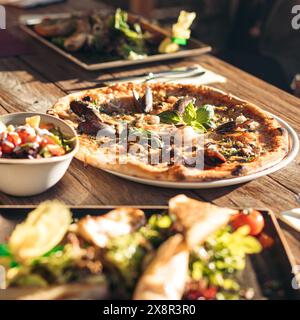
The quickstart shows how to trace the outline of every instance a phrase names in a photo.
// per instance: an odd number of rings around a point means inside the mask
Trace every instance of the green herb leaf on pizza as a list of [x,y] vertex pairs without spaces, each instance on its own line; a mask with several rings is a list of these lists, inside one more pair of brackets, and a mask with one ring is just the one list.
[[197,123],[198,122],[204,124],[208,123],[213,119],[214,115],[214,106],[210,105],[205,105],[197,109],[196,114]]
[[157,116],[159,116],[162,123],[173,124],[177,124],[182,122],[182,118],[181,117],[177,111],[164,111]]
[[184,112],[182,116],[183,120],[185,124],[191,125],[191,121],[192,122],[196,120],[197,112],[195,106],[194,107],[193,103],[189,103],[186,107]]

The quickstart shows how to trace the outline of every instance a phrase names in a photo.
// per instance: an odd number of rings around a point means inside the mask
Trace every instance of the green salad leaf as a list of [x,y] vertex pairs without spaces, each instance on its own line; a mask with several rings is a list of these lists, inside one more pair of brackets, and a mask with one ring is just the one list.
[[177,111],[165,111],[159,114],[159,115],[161,122],[169,124],[177,124],[181,122],[183,122],[182,121],[181,117]]
[[64,48],[64,42],[65,44],[66,37],[58,36],[60,37],[53,37],[51,40],[53,43],[59,47]]
[[7,244],[0,244],[0,257],[11,257],[11,253]]
[[117,280],[113,279],[111,280],[119,282],[121,281],[127,290],[132,290],[141,272],[142,262],[147,252],[147,250],[144,244],[144,237],[138,232],[114,238],[108,244],[107,249],[105,255],[105,259],[112,269],[118,272],[119,276]]
[[120,31],[128,38],[132,40],[143,40],[143,34],[140,25],[136,24],[134,24],[134,30],[132,30],[127,22],[128,20],[128,16],[127,12],[124,11],[119,8],[118,8],[115,13],[115,17],[114,26],[115,29]]
[[140,59],[147,55],[148,51],[145,44],[145,40],[148,36],[147,33],[143,33],[140,23],[134,23],[132,27],[128,24],[128,13],[118,8],[115,13],[114,17],[113,30],[120,32],[121,37],[118,37],[118,45],[117,52],[122,56],[127,59],[135,60]]
[[52,249],[43,255],[44,257],[48,257],[55,253],[60,252],[64,250],[64,246],[63,245],[59,245],[57,246],[56,246]]
[[232,297],[238,297],[240,286],[236,279],[236,273],[245,269],[246,263],[246,255],[259,253],[262,249],[261,245],[257,239],[249,235],[250,230],[248,226],[243,226],[233,232],[230,227],[226,227],[218,231],[207,239],[204,244],[192,252],[190,262],[190,272],[191,278],[195,281],[197,281],[205,279],[209,286],[217,286],[224,297],[228,292],[231,294],[235,293]]
[[19,263],[15,261],[9,248],[7,244],[0,244],[0,266],[1,264],[9,266],[11,268],[18,267],[19,265]]
[[160,215],[159,214],[155,214],[150,217],[150,218],[145,226],[140,229],[140,233],[144,236],[147,241],[149,241],[152,247],[156,248],[166,239],[171,235],[172,231],[171,232],[171,227],[173,222],[171,218],[168,214],[164,214]]

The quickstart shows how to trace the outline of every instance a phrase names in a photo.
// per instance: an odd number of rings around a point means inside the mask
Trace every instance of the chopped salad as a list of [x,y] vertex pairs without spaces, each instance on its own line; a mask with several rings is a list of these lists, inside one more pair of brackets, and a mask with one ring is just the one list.
[[32,116],[34,117],[26,118],[25,125],[13,125],[11,124],[7,126],[0,122],[0,158],[19,159],[38,159],[55,157],[64,155],[71,151],[73,140],[67,139],[58,128],[51,124],[41,123],[40,116]]

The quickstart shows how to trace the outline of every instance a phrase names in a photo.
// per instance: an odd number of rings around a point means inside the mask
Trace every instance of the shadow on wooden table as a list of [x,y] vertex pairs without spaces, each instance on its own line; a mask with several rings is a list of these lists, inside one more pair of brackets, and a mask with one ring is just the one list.
[[227,195],[233,192],[237,189],[247,184],[248,183],[244,183],[242,184],[235,185],[231,186],[228,186],[220,188],[208,189],[199,189],[195,190],[195,193],[207,201],[212,202],[217,199]]

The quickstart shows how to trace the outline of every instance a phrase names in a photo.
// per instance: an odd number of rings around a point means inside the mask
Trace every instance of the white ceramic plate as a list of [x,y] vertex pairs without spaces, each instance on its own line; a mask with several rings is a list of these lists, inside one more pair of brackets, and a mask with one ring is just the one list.
[[276,164],[270,167],[267,167],[255,173],[250,174],[246,176],[207,182],[175,182],[154,180],[136,177],[108,170],[104,170],[110,173],[128,180],[144,184],[155,186],[168,188],[185,189],[205,189],[222,187],[234,185],[244,183],[275,172],[285,167],[294,160],[299,150],[299,140],[297,134],[291,126],[286,122],[280,118],[272,114],[269,114],[273,117],[287,130],[289,135],[290,141],[290,150],[286,157]]

